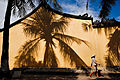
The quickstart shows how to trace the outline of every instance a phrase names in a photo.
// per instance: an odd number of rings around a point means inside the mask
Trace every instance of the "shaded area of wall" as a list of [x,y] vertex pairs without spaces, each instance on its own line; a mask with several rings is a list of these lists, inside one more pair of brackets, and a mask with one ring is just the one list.
[[120,49],[119,51],[120,47],[120,30],[116,29],[114,33],[110,36],[109,40],[110,40],[107,45],[108,49],[108,54],[106,58],[106,62],[107,66],[120,66]]

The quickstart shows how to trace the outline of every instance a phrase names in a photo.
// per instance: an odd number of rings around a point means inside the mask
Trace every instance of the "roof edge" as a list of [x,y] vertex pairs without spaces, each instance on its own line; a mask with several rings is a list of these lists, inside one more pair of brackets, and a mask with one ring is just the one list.
[[[74,15],[61,12],[51,8],[46,2],[46,6],[44,3],[43,5],[41,1],[41,4],[37,5],[39,6],[37,7],[31,12],[22,18],[18,20],[11,24],[10,25],[7,29],[8,29],[16,25],[17,24],[18,24],[25,19],[33,14],[41,7],[42,7],[42,6],[50,11],[54,11],[53,12],[59,15],[63,15],[61,16],[72,18],[84,20],[92,20],[93,23],[93,17],[90,16],[89,18],[87,13],[81,16],[81,15],[78,16]],[[2,29],[0,29],[0,32],[4,31],[6,29],[4,28]]]

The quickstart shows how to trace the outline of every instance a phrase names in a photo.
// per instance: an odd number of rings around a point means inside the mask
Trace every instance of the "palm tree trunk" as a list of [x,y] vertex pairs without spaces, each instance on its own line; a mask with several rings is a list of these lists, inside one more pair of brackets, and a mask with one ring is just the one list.
[[48,52],[49,44],[50,43],[46,42],[46,48],[44,56],[43,65],[44,67],[48,67],[48,61],[47,63],[48,59]]
[[3,45],[2,50],[1,63],[1,68],[3,72],[9,72],[9,28],[8,28],[10,24],[11,11],[12,7],[12,1],[14,0],[8,0],[7,10],[6,11],[4,25],[3,38]]

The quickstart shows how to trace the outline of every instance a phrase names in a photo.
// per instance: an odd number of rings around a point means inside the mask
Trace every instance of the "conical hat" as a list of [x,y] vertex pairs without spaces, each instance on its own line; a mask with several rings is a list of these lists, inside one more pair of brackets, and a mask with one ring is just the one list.
[[95,57],[94,53],[91,57],[91,58]]

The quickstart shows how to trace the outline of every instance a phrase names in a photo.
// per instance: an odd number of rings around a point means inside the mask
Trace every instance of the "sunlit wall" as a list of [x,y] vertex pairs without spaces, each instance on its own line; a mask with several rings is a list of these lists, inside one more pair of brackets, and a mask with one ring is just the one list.
[[[98,33],[97,29],[93,29],[92,26],[90,30],[89,28],[88,31],[85,31],[82,24],[84,23],[88,24],[88,25],[92,23],[90,20],[83,20],[72,18],[70,18],[69,23],[67,28],[67,32],[66,30],[65,34],[70,34],[68,35],[74,36],[83,40],[87,41],[89,44],[89,46],[85,45],[87,44],[81,43],[81,45],[77,45],[76,43],[73,43],[71,47],[72,47],[82,60],[89,66],[90,66],[91,62],[91,55],[95,54],[96,56],[96,58],[97,62],[101,64],[101,66],[105,66],[106,64],[105,60],[105,56],[108,54],[107,50],[107,46],[105,45],[107,45],[109,41],[108,37],[106,37],[104,30],[105,29],[101,29],[101,33]],[[31,39],[30,37],[26,37],[23,31],[23,29],[24,25],[23,27],[21,24],[17,24],[17,25],[11,28],[10,31],[10,37],[9,44],[10,42],[9,49],[9,62],[10,68],[11,70],[14,66],[15,58],[18,54],[20,48],[24,43],[30,39]],[[58,54],[57,56],[60,61],[59,67],[71,67],[70,65],[63,61],[63,60],[62,56]],[[39,53],[42,53],[42,51],[38,51],[38,57],[36,57],[36,60],[41,60],[43,59],[43,55]],[[0,34],[0,56],[2,52],[2,31]],[[60,51],[56,50],[57,53],[60,53],[58,52]],[[42,47],[42,50],[44,50],[44,47]]]

